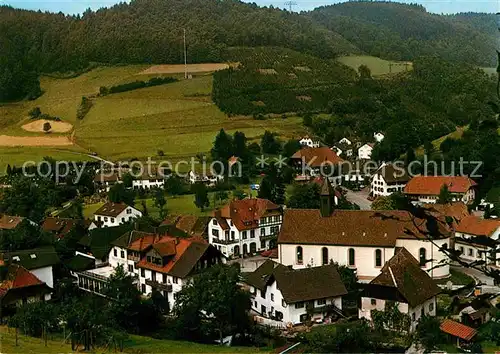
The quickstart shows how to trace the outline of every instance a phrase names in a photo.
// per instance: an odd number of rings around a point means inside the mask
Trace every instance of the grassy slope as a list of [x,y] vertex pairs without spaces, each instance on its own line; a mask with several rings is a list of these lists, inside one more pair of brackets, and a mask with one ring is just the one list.
[[[373,76],[388,75],[386,74],[394,73],[392,74],[403,72],[407,70],[404,64],[407,62],[390,61],[382,59],[377,57],[369,56],[362,56],[347,56],[341,57],[337,60],[342,63],[353,68],[353,69],[358,70],[359,66],[364,65],[368,66]],[[409,63],[408,70],[412,70],[412,65],[413,64]],[[394,64],[391,70],[390,64]]]
[[[146,66],[132,65],[128,66],[98,68],[73,79],[61,79],[42,77],[41,82],[44,93],[41,97],[34,101],[4,105],[0,105],[0,134],[30,136],[39,134],[26,132],[20,127],[28,121],[28,112],[34,107],[39,106],[43,112],[59,117],[75,126],[75,136],[80,151],[94,151],[103,157],[116,160],[136,158],[143,159],[149,156],[155,157],[158,150],[163,150],[168,159],[173,160],[194,156],[197,152],[208,152],[218,131],[223,128],[232,133],[238,130],[244,131],[251,140],[259,140],[266,129],[278,132],[285,139],[299,136],[304,133],[300,118],[292,117],[285,120],[280,118],[261,121],[246,117],[229,117],[222,113],[211,101],[212,75],[199,75],[190,80],[183,80],[176,83],[117,94],[95,99],[95,104],[83,121],[77,121],[76,112],[82,96],[96,94],[101,86],[109,86],[121,83],[149,79],[152,75],[138,75]],[[28,149],[16,148],[15,164],[49,155],[55,158],[68,159],[68,154],[58,150],[76,150],[70,147],[59,149],[37,147]],[[11,149],[0,147],[0,169],[5,168]],[[75,156],[71,159],[86,159]]]
[[[125,343],[124,353],[129,353],[232,353],[250,353],[259,352],[259,348],[243,347],[222,347],[214,345],[206,345],[182,341],[162,340],[153,339],[148,337],[138,336],[132,335]],[[67,353],[71,352],[71,348],[70,344],[63,344],[61,340],[48,340],[46,347],[41,339],[20,335],[18,338],[18,347],[15,346],[15,331],[4,326],[0,327],[0,352],[5,353]],[[100,348],[95,352],[104,353],[114,353],[113,348]],[[260,352],[266,352],[264,349]]]

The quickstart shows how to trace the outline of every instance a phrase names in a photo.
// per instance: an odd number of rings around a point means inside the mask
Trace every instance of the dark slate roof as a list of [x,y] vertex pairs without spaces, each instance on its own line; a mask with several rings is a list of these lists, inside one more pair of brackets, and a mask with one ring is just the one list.
[[[14,264],[19,264],[25,268],[31,270],[55,265],[61,262],[53,246],[43,246],[38,248],[8,252],[3,253],[3,257],[5,260],[9,260]],[[15,258],[18,257],[19,261]]]
[[431,235],[434,239],[450,237],[450,232],[446,225],[439,222],[433,218],[423,219],[417,217],[406,211],[335,210],[332,214],[326,217],[322,216],[318,209],[287,209],[284,213],[283,223],[278,238],[278,243],[289,244],[307,244],[361,246],[395,247],[397,239],[403,238],[410,239],[428,239]]
[[329,265],[295,270],[284,266],[270,260],[267,260],[254,272],[246,276],[245,282],[262,290],[269,284],[276,280],[277,287],[280,291],[284,299],[288,304],[319,299],[342,296],[348,294],[335,265]]
[[109,202],[105,204],[94,213],[94,215],[98,215],[112,217],[116,217],[126,209],[126,208],[130,206],[124,203],[115,203]]
[[369,285],[383,286],[389,288],[396,288],[401,295],[412,308],[423,303],[429,299],[437,295],[441,292],[439,288],[432,279],[420,266],[417,260],[404,248],[397,248],[395,254],[383,267],[380,274],[376,278],[371,281]]
[[87,270],[95,268],[95,259],[81,255],[76,255],[67,261],[65,264],[69,270],[76,272],[84,271]]
[[117,227],[97,228],[93,229],[86,235],[80,239],[79,244],[85,247],[89,248],[93,255],[98,259],[102,259],[108,255],[112,247],[112,242],[119,238],[127,232],[130,231],[133,226],[129,224],[123,224]]

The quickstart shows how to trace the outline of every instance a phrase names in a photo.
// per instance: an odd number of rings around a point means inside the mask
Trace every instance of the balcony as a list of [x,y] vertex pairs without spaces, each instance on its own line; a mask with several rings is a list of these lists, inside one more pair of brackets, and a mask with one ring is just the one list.
[[260,236],[260,240],[264,241],[269,240],[273,240],[277,239],[278,234],[276,233],[272,233],[274,234],[262,235]]
[[226,245],[239,243],[239,240],[229,240],[219,239],[214,237],[211,243],[218,244]]
[[156,281],[146,279],[145,282],[145,284],[150,286],[158,290],[166,291],[167,292],[171,292],[173,291],[172,286],[173,285],[169,284],[160,283]]

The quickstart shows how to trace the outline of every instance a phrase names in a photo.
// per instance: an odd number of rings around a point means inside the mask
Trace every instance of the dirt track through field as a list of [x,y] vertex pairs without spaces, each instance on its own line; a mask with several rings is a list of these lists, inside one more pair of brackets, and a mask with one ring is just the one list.
[[50,132],[57,133],[65,133],[71,131],[73,127],[70,123],[59,121],[52,121],[46,120],[40,119],[42,120],[37,120],[26,124],[22,126],[22,130],[23,129],[30,132],[44,132],[43,126],[47,121],[51,126]]
[[[184,73],[185,67],[181,64],[173,64],[169,65],[156,65],[149,68],[139,73],[138,75],[155,74],[165,74]],[[187,69],[188,73],[209,72],[221,70],[229,68],[229,65],[224,63],[207,63],[205,64],[188,64]]]
[[32,137],[18,136],[14,136],[0,135],[0,146],[16,147],[21,146],[31,147],[40,146],[69,146],[73,144],[69,138],[64,136],[56,137],[48,136]]

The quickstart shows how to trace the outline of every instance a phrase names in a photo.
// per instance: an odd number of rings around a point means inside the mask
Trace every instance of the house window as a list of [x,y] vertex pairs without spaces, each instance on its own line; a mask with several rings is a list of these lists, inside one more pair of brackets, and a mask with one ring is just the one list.
[[283,313],[279,311],[275,311],[275,316],[276,320],[281,321],[283,318]]
[[152,271],[152,281],[156,281],[156,272],[154,271]]
[[274,295],[275,294],[271,293],[271,301],[274,302]]
[[117,256],[117,250],[115,249],[113,249],[113,253],[116,258]]
[[166,274],[162,274],[162,282],[165,283],[167,282],[167,275]]
[[426,265],[426,249],[424,248],[420,248],[419,253],[419,262],[421,267],[425,267]]
[[473,255],[473,250],[474,249],[470,248],[468,250],[468,255],[472,257]]
[[111,223],[114,223],[116,221],[114,220],[116,219],[112,218],[110,219]]
[[231,231],[231,240],[235,240],[235,232],[233,231]]
[[266,314],[266,307],[263,305],[261,305],[261,314],[264,315]]
[[145,284],[141,284],[141,291],[144,295],[146,292],[146,285]]
[[242,235],[242,239],[244,240],[247,239],[247,231],[243,231]]
[[141,269],[141,277],[145,277],[145,270],[143,269]]
[[104,221],[107,222],[108,221],[108,217],[104,217]]
[[151,262],[151,256],[147,256],[147,261],[148,263]]
[[133,265],[129,264],[128,267],[128,271],[131,273],[133,273]]
[[126,212],[128,214],[132,214],[132,211],[129,207]]
[[378,250],[375,250],[375,266],[377,267],[381,267],[382,265],[382,251],[380,249],[376,249]]
[[349,266],[354,266],[355,264],[355,250],[352,248],[351,247],[348,251],[348,262]]
[[260,232],[260,236],[265,236],[266,232],[265,234],[265,228],[261,228]]
[[121,218],[122,223],[125,223],[125,218],[123,218],[125,217]]
[[250,233],[250,238],[255,238],[255,230],[251,230]]
[[212,225],[217,225],[217,220],[215,219],[213,219],[212,223],[214,224]]
[[464,254],[464,247],[461,246],[459,249],[460,250],[460,254]]
[[481,258],[481,254],[480,250],[477,250],[477,258]]
[[261,241],[261,249],[265,249],[266,247],[266,242],[265,241]]
[[303,262],[303,250],[301,246],[298,246],[296,249],[296,263],[298,264],[302,264]]
[[295,308],[297,309],[302,308],[304,308],[304,302],[299,302],[295,304]]
[[326,299],[321,299],[317,301],[318,306],[326,305]]
[[174,284],[178,284],[178,278],[177,277],[173,277],[172,280]]
[[372,306],[376,306],[376,299],[371,298],[373,299],[371,299],[371,304]]
[[434,308],[434,304],[432,301],[429,305],[429,312],[433,312]]
[[121,257],[121,258],[125,258],[125,254],[123,250],[122,249],[120,253]]
[[217,238],[219,237],[219,230],[213,229],[212,231],[212,235]]
[[329,261],[328,253],[328,249],[325,247],[323,247],[322,250],[322,265],[327,265]]

